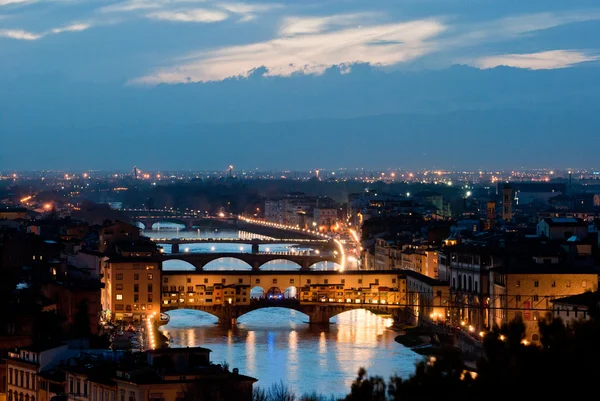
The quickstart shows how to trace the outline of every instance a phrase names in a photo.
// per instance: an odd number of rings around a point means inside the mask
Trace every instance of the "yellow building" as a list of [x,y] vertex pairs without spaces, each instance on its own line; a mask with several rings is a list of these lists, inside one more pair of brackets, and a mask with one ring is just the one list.
[[517,317],[522,318],[526,328],[526,340],[533,342],[539,342],[538,321],[544,318],[547,313],[553,313],[552,300],[589,291],[595,291],[598,287],[598,273],[589,269],[584,269],[555,264],[534,264],[525,266],[501,267],[492,269],[490,280],[489,321],[498,326],[511,321]]
[[[52,348],[46,348],[26,347],[21,349],[16,352],[9,352],[5,359],[7,372],[7,401],[41,401],[38,392],[48,393],[48,389],[44,384],[46,382],[40,379],[40,373],[53,367],[59,363],[69,351],[67,344]],[[47,401],[47,397],[43,397],[43,401]]]
[[154,315],[160,313],[161,291],[161,267],[162,263],[151,258],[114,256],[105,258],[102,269],[102,280],[104,287],[101,291],[101,301],[104,318],[110,321],[123,320],[136,320],[141,321],[148,314]]
[[401,272],[406,276],[407,309],[408,315],[415,321],[426,321],[434,323],[445,322],[449,315],[449,306],[450,292],[449,283],[440,281],[411,270],[405,270]]

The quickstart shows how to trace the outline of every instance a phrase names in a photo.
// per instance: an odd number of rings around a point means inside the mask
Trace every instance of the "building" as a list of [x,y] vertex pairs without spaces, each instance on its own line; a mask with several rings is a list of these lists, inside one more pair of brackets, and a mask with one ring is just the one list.
[[574,236],[580,239],[585,239],[588,235],[588,224],[583,220],[575,218],[558,218],[548,217],[540,221],[537,225],[537,235],[546,237],[552,240],[563,240],[568,239]]
[[491,323],[500,326],[517,318],[521,318],[526,326],[526,340],[536,343],[540,340],[538,321],[548,313],[554,314],[554,307],[552,301],[587,291],[596,291],[598,287],[598,271],[590,268],[576,268],[560,263],[547,263],[542,257],[527,264],[496,267],[490,272],[490,305],[489,310]]
[[502,189],[502,217],[504,221],[508,222],[512,221],[513,214],[512,210],[513,194],[513,190],[511,185],[505,184]]
[[450,310],[449,305],[450,294],[449,289],[449,283],[431,278],[417,272],[410,270],[403,270],[402,273],[406,278],[406,292],[407,314],[413,322],[425,321],[434,323],[441,322],[445,322],[449,317]]
[[140,233],[141,229],[139,227],[120,221],[116,221],[113,223],[108,223],[99,230],[99,252],[105,252],[114,242],[125,240],[140,240]]
[[69,352],[69,346],[65,344],[60,346],[44,348],[30,347],[22,348],[14,352],[9,352],[5,359],[7,372],[7,401],[40,401],[39,397],[40,383],[40,374],[55,367]]
[[156,245],[150,241],[119,241],[114,243],[113,252],[104,258],[101,275],[101,281],[104,285],[101,291],[101,302],[103,314],[103,318],[109,321],[121,320],[134,321],[140,321],[150,314],[151,315],[160,313],[160,299],[161,269],[162,265]]
[[600,298],[597,292],[587,291],[587,292],[562,298],[554,299],[550,301],[552,305],[553,317],[561,319],[565,324],[569,325],[576,321],[585,320],[590,320],[590,309],[600,307]]
[[16,207],[10,208],[0,208],[0,220],[7,220],[28,219],[29,217],[29,213],[28,209],[20,207]]
[[313,208],[313,226],[318,227],[319,231],[325,232],[329,232],[336,231],[337,227],[337,210],[333,208]]
[[[125,355],[119,360],[79,358],[64,368],[66,375],[66,385],[65,392],[68,401],[179,401],[185,399],[215,399],[215,392],[234,396],[226,399],[252,400],[252,388],[257,379],[239,374],[238,369],[230,371],[222,366],[211,364],[210,357],[211,350],[200,347],[192,348],[171,348],[146,351],[138,358]],[[209,393],[211,398],[205,398]]]

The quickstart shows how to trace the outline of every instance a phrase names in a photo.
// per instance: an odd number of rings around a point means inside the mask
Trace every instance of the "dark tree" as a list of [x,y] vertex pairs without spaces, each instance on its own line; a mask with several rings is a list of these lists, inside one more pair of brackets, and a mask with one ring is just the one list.
[[89,306],[86,300],[82,300],[76,306],[77,310],[74,316],[74,319],[72,327],[72,335],[76,338],[89,338],[91,335],[91,325],[89,315]]

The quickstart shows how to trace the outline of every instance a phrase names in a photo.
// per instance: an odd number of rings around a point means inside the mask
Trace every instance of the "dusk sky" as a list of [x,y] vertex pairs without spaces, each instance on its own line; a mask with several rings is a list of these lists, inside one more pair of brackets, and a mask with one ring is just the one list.
[[493,168],[544,167],[561,168],[598,166],[597,150],[600,144],[600,2],[596,0],[313,0],[245,2],[206,0],[0,0],[0,169],[128,169],[134,164],[147,169],[183,169],[220,168],[232,164],[244,168],[281,168],[394,167]]

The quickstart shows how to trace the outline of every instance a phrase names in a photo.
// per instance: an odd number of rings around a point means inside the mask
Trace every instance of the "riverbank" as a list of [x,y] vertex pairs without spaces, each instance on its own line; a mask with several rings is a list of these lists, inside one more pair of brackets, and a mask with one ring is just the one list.
[[[409,348],[414,352],[425,357],[435,357],[441,354],[444,348],[454,347],[454,339],[449,335],[444,335],[436,333],[432,329],[425,326],[406,326],[397,328],[401,333],[395,337],[395,341]],[[477,372],[477,362],[469,358],[463,353],[463,362],[465,370],[472,372]]]

